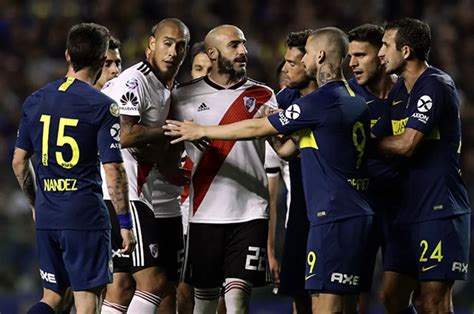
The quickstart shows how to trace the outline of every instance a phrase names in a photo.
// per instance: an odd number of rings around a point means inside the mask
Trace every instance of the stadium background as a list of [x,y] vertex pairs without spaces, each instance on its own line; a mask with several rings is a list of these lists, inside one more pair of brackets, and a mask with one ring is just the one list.
[[[473,0],[390,1],[364,0],[355,1],[275,0],[187,0],[134,0],[122,1],[28,0],[16,1],[0,0],[0,285],[0,313],[21,313],[38,297],[41,290],[40,279],[36,262],[34,228],[26,201],[19,190],[10,165],[20,113],[21,104],[30,93],[47,82],[62,76],[66,71],[66,65],[63,57],[67,32],[71,25],[84,21],[105,24],[122,42],[122,56],[125,68],[143,58],[143,52],[151,26],[164,17],[179,17],[190,27],[192,42],[201,41],[209,29],[223,23],[235,24],[243,30],[248,40],[247,46],[249,53],[249,76],[276,88],[276,67],[281,62],[284,51],[284,40],[288,32],[326,26],[336,26],[346,31],[357,25],[368,22],[382,24],[385,20],[406,16],[419,18],[429,23],[432,29],[433,44],[429,63],[444,70],[454,78],[461,96],[463,128],[463,171],[472,201],[474,194],[474,30]],[[289,306],[288,300],[272,296],[269,289],[256,291],[252,304],[253,313],[280,313]],[[473,313],[474,309],[474,284],[473,279],[456,287],[455,302],[457,312]],[[189,60],[187,59],[181,70],[178,80],[182,82],[189,79]],[[374,287],[370,310],[375,313],[381,310]],[[350,78],[350,71],[346,71],[346,77]],[[471,257],[471,269],[474,264]]]

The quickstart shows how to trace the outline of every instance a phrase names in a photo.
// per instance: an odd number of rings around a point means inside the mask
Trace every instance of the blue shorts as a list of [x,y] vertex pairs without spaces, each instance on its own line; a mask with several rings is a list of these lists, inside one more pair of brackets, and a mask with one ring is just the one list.
[[366,261],[371,245],[369,241],[372,232],[373,216],[358,216],[311,227],[308,239],[306,272],[305,276],[306,288],[316,293],[347,294],[356,294],[364,290],[362,286],[369,280],[363,277],[370,272],[365,267],[370,267]]
[[58,292],[62,291],[69,286],[75,291],[80,291],[89,290],[112,282],[112,263],[110,230],[96,230],[92,231],[74,230],[37,230],[37,241],[40,271],[43,287]]
[[[464,215],[453,216],[445,218],[404,225],[395,225],[391,228],[398,234],[390,247],[390,253],[385,255],[390,259],[385,263],[389,266],[385,270],[408,274],[413,276],[420,281],[442,281],[467,280],[470,240],[470,214],[462,214]],[[397,254],[392,251],[397,247],[402,250]]]

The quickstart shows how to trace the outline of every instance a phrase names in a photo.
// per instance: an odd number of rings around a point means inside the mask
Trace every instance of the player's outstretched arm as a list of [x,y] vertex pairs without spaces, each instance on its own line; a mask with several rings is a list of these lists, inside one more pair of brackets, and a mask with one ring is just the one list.
[[253,119],[249,119],[230,124],[215,126],[203,126],[190,121],[186,121],[166,120],[167,124],[162,127],[165,129],[165,135],[177,138],[171,141],[172,144],[184,141],[195,141],[204,138],[224,140],[246,140],[278,134],[278,132],[265,116],[264,118]]
[[16,147],[14,153],[12,163],[12,167],[16,177],[21,189],[26,196],[29,203],[32,209],[33,213],[33,220],[35,216],[34,213],[34,208],[36,196],[36,186],[34,170],[30,160],[32,154],[29,152],[20,148]]
[[105,177],[111,201],[116,211],[120,226],[123,243],[121,252],[126,254],[133,252],[136,244],[136,240],[132,231],[132,223],[128,193],[128,181],[126,173],[122,163],[107,163],[103,165],[105,173]]
[[120,118],[121,130],[120,143],[122,148],[126,148],[135,147],[146,144],[151,143],[164,137],[164,130],[160,127],[150,127],[143,125],[139,123],[139,117],[133,116],[121,115]]
[[391,136],[383,138],[379,143],[379,149],[382,154],[389,155],[400,155],[408,157],[412,156],[416,148],[423,138],[424,134],[417,130],[410,128],[406,128],[404,132],[400,135]]

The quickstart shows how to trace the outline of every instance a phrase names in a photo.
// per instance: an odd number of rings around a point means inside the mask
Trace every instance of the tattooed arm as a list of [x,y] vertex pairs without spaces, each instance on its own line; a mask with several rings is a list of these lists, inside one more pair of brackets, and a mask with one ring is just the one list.
[[16,177],[21,189],[26,196],[31,207],[33,212],[33,220],[34,218],[34,210],[36,195],[36,187],[35,176],[33,168],[30,159],[32,155],[31,153],[20,148],[16,147],[14,153],[12,163],[12,167]]
[[[122,249],[122,253],[131,253],[134,249],[136,242],[133,232],[131,228],[130,206],[128,194],[128,181],[126,173],[122,163],[107,163],[103,164],[107,186],[111,201],[119,218],[121,235],[123,240]],[[127,225],[121,223],[125,220]]]
[[122,214],[126,214],[130,212],[130,207],[128,195],[128,181],[126,173],[122,163],[107,163],[103,165],[105,171],[106,179],[107,186],[111,201],[118,215]]

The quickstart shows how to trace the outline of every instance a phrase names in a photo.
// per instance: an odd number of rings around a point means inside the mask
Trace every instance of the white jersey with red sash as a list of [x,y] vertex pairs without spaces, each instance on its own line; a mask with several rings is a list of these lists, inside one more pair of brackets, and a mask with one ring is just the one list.
[[[190,192],[190,208],[189,223],[217,223],[222,224],[243,222],[257,219],[268,218],[268,198],[267,179],[264,167],[265,147],[265,139],[248,141],[227,141],[213,140],[208,147],[201,151],[191,143],[185,143],[187,153],[193,164],[192,177]],[[249,79],[245,79],[239,83],[227,89],[222,88],[205,77],[180,86],[172,92],[172,101],[177,119],[182,120],[192,120],[202,125],[220,125],[257,117],[262,115],[266,107],[277,108],[275,96],[272,90],[263,84]]]

